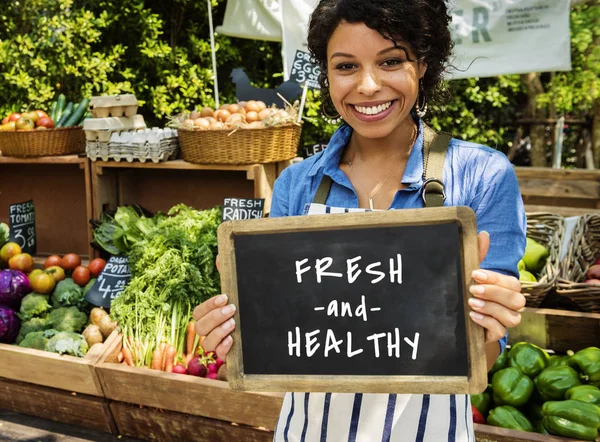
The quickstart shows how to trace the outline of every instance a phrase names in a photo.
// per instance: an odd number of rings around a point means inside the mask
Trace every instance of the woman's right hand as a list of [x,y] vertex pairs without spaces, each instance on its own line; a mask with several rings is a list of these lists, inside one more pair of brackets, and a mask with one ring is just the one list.
[[235,328],[235,320],[232,318],[237,308],[232,304],[227,305],[228,298],[226,294],[222,294],[211,298],[196,307],[193,313],[193,317],[196,321],[195,328],[197,334],[205,337],[202,343],[202,347],[208,351],[215,351],[218,357],[225,360],[233,342],[231,334]]

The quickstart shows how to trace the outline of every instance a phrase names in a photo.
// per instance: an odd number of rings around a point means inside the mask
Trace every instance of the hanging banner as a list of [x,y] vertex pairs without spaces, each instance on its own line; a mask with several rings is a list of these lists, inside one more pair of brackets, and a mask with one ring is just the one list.
[[[448,78],[453,79],[472,77],[485,77],[521,73],[571,70],[569,19],[570,1],[564,0],[449,0],[452,17],[451,28],[455,45]],[[308,52],[306,40],[309,18],[318,0],[262,0],[251,0],[241,8],[242,0],[229,0],[223,25],[218,30],[225,35],[279,41],[283,43],[284,79],[289,79],[297,51]],[[271,23],[279,19],[279,28],[266,27],[265,23]],[[241,32],[242,23],[245,31]]]

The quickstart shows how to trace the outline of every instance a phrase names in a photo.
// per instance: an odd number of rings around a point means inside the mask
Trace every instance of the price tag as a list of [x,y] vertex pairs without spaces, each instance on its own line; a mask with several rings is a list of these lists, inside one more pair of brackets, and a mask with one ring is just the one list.
[[318,80],[320,73],[320,68],[312,62],[310,54],[303,51],[297,50],[294,59],[290,76],[290,80],[291,80],[303,86],[306,84],[309,89],[321,89]]
[[9,207],[10,240],[18,244],[21,248],[23,253],[27,253],[31,255],[35,255],[37,251],[36,233],[35,224],[35,212],[33,199],[25,202],[12,204]]
[[259,199],[231,198],[226,198],[224,201],[222,221],[242,220],[263,218],[264,208],[265,199]]
[[108,309],[111,305],[112,300],[117,298],[123,291],[131,278],[131,274],[127,257],[111,256],[108,261],[105,267],[92,287],[86,296],[86,300],[91,304]]

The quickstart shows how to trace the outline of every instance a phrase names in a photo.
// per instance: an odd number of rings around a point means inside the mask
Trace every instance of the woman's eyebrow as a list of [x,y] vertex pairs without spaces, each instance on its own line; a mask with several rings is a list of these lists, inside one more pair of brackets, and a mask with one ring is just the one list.
[[331,55],[330,60],[336,57],[353,58],[355,58],[355,56],[351,54],[344,53],[338,52],[335,53]]
[[[403,50],[408,58],[408,49],[402,46],[391,46],[377,53],[376,55],[379,56],[383,55],[389,52],[390,52],[397,50]],[[353,55],[347,53],[337,52],[330,57],[330,61],[331,60],[337,57],[350,58],[357,58]]]

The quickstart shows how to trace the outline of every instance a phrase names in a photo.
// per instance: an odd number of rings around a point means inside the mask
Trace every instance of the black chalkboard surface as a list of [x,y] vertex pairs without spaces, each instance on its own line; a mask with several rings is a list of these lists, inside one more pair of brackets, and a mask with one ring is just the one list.
[[109,309],[111,305],[112,300],[117,298],[125,288],[131,278],[131,274],[127,257],[115,256],[111,256],[94,284],[86,296],[86,300],[93,305]]
[[225,223],[219,229],[219,248],[223,290],[237,306],[234,345],[228,359],[228,376],[233,389],[272,391],[323,391],[413,393],[465,393],[484,390],[487,385],[483,330],[469,319],[467,299],[471,270],[478,268],[475,217],[471,209],[463,207],[282,218]]
[[310,89],[321,89],[318,80],[320,72],[319,66],[312,62],[310,53],[299,50],[297,49],[294,59],[291,72],[290,73],[290,80],[295,82],[302,86],[306,85]]
[[264,208],[265,199],[225,198],[224,201],[222,215],[222,221],[243,220],[263,218]]
[[25,202],[12,204],[9,207],[10,240],[20,245],[23,253],[27,253],[34,256],[37,252],[35,211],[33,199]]

